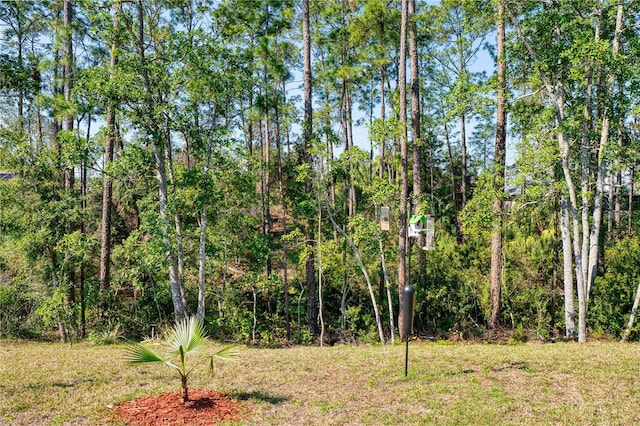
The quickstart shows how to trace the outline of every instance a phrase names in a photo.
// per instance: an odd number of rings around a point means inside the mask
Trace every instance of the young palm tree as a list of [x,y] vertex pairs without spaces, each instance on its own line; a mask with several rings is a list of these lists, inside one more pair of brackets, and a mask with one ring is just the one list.
[[[214,357],[226,360],[233,360],[238,356],[239,345],[228,346],[200,361],[190,368],[187,368],[186,357],[190,354],[194,354],[205,346],[207,339],[202,321],[193,316],[176,323],[169,333],[166,339],[166,346],[169,351],[168,356],[164,357],[153,350],[137,343],[129,346],[126,353],[126,359],[130,364],[157,363],[163,364],[176,370],[181,380],[181,403],[188,402],[188,378],[191,372],[199,365],[208,360],[209,364],[209,375],[213,376],[213,361]],[[176,362],[171,361],[178,357]]]

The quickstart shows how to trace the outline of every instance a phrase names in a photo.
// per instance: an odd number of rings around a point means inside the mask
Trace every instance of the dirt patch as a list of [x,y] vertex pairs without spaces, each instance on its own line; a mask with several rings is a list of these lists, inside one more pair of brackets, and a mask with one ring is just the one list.
[[229,422],[240,421],[242,412],[242,408],[226,394],[211,390],[205,390],[189,389],[189,400],[184,405],[180,401],[179,392],[173,392],[141,398],[136,400],[121,403],[113,408],[113,416],[115,420],[123,420],[128,425],[158,426],[163,425],[210,425],[225,421]]

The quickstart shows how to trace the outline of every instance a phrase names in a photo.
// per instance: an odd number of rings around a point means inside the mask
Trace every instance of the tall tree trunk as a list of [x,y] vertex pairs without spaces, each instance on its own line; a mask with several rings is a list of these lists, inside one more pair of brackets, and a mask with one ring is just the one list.
[[[55,251],[49,248],[48,251],[49,264],[51,276],[51,285],[54,290],[59,287],[59,282],[58,277],[56,271],[58,267],[57,262]],[[60,339],[62,343],[66,343],[69,339],[68,332],[66,325],[62,318],[60,311],[56,309],[56,318]]]
[[313,336],[319,336],[320,332],[318,325],[318,317],[317,288],[315,280],[315,257],[313,252],[309,252],[306,259],[305,268],[306,273],[305,275],[308,294],[307,295],[307,319],[310,331]]
[[[175,253],[177,269],[177,278],[179,282],[180,297],[185,307],[187,306],[186,298],[185,281],[184,251],[182,225],[182,219],[178,209],[174,207],[173,214],[176,246]],[[169,180],[170,187],[172,195],[175,195],[177,185],[173,169],[172,142],[169,123],[167,121],[165,131],[164,157]]]
[[563,257],[564,304],[565,330],[565,338],[570,339],[575,339],[577,335],[575,320],[574,291],[573,280],[572,244],[570,235],[569,216],[566,198],[562,198],[560,202],[560,223]]
[[[83,218],[81,219],[80,230],[81,234],[85,235],[87,231],[86,225],[84,217],[87,213],[88,185],[88,164],[89,155],[88,148],[84,148],[83,151],[80,171],[81,185],[81,206]],[[80,265],[79,287],[78,291],[80,300],[80,330],[81,338],[86,338],[86,267],[83,261]],[[92,117],[90,113],[87,119],[86,140],[89,141],[90,139],[92,129],[91,128]]]
[[[311,55],[311,40],[309,16],[309,0],[302,0],[303,40],[303,88],[304,96],[303,143],[302,162],[308,164],[309,168],[313,169],[313,162],[311,154],[311,144],[313,131],[312,84]],[[308,223],[306,227],[307,244],[309,247],[309,254],[306,260],[305,267],[306,272],[305,276],[307,291],[307,318],[309,325],[310,331],[314,336],[318,336],[318,312],[316,296],[315,273],[315,261],[313,253],[313,229]],[[305,189],[307,194],[310,194],[312,190],[312,183],[310,177],[305,180]]]
[[[408,30],[411,85],[411,115],[412,137],[412,178],[413,189],[412,193],[413,211],[417,213],[427,213],[418,210],[420,204],[423,200],[422,161],[422,155],[424,146],[421,135],[420,85],[418,53],[418,46],[416,22],[412,18],[415,13],[415,0],[408,0]],[[417,281],[419,285],[423,285],[426,278],[426,252],[420,248],[418,255]],[[425,234],[421,232],[419,238],[417,239],[418,247],[421,248],[425,246]]]
[[382,271],[384,286],[386,291],[388,308],[389,310],[389,319],[390,333],[391,343],[394,345],[395,341],[394,313],[391,292],[391,283],[390,283],[386,267],[386,263],[385,259],[383,246],[382,239],[378,239],[381,262]]
[[[603,115],[600,127],[600,140],[597,152],[597,166],[595,191],[593,205],[593,212],[591,220],[591,227],[589,233],[589,245],[588,268],[586,295],[588,299],[597,274],[600,245],[599,239],[602,216],[604,189],[604,182],[606,174],[606,146],[609,140],[611,107],[607,102],[603,107]],[[620,37],[623,27],[623,5],[618,3],[616,17],[616,23],[612,47],[612,52],[614,56],[618,55],[620,47]],[[615,78],[612,72],[608,77],[606,90],[607,100],[613,97]],[[596,34],[596,42],[600,40]]]
[[[271,231],[272,225],[271,204],[270,200],[271,194],[271,177],[270,173],[271,153],[269,123],[268,113],[266,111],[263,118],[264,122],[264,130],[262,144],[262,187],[263,221],[263,233],[269,242],[269,246],[271,246]],[[266,260],[266,268],[265,272],[267,277],[271,275],[272,271],[272,262],[270,250]]]
[[[113,183],[110,175],[107,170],[114,159],[115,140],[117,136],[116,123],[116,101],[109,99],[106,114],[106,129],[104,145],[103,186],[101,228],[101,243],[99,277],[99,302],[98,313],[101,318],[104,314],[106,299],[106,293],[110,285],[111,238],[112,191]],[[118,62],[117,47],[118,49],[116,38],[114,38],[111,45],[110,56],[110,66],[109,71],[111,80],[115,79],[115,68]],[[113,28],[117,32],[121,10],[121,4],[119,0],[114,3],[113,10]]]
[[[283,235],[287,235],[288,231],[287,220],[287,198],[285,192],[283,166],[283,149],[281,141],[281,129],[277,103],[276,106],[276,138],[277,162],[280,199],[282,211],[282,217]],[[289,300],[288,264],[287,243],[285,239],[281,239],[282,249],[283,296],[285,323],[285,328],[288,341],[291,337],[290,323]],[[283,87],[284,90],[284,82]]]
[[322,210],[320,196],[320,182],[318,182],[317,189],[317,197],[316,201],[318,206],[317,210],[318,216],[317,221],[316,250],[318,262],[317,261],[318,277],[318,294],[320,331],[320,335],[319,342],[321,347],[324,345],[325,335],[324,308],[323,303],[323,281],[322,252],[321,248],[322,240]]
[[[341,120],[345,150],[345,152],[349,151],[353,146],[352,133],[352,110],[350,90],[350,85],[347,80],[343,80],[342,85],[341,118]],[[351,217],[355,215],[356,206],[355,187],[353,182],[354,170],[353,162],[349,162],[349,172],[347,178],[348,183],[346,188],[347,210],[347,217]]]
[[[160,226],[163,242],[167,248],[168,270],[175,319],[179,321],[187,317],[187,308],[185,298],[184,284],[179,278],[177,257],[169,233],[168,200],[167,175],[165,157],[167,138],[161,128],[162,124],[152,121],[147,130],[152,138],[152,146],[156,169],[156,178],[158,183],[159,201]],[[144,19],[144,6],[142,0],[136,2],[138,17],[137,51],[140,64],[142,81],[144,88],[145,102],[149,110],[158,106],[153,97],[151,84],[148,73],[145,52]]]
[[158,148],[158,143],[154,143],[153,149],[156,166],[156,177],[158,184],[160,209],[161,229],[164,242],[167,248],[167,257],[169,262],[168,269],[175,319],[179,321],[187,317],[187,309],[184,297],[184,288],[179,278],[177,257],[173,248],[169,234],[168,201],[168,195],[166,169],[163,154],[164,142]]
[[[468,169],[467,164],[468,162],[466,128],[466,114],[463,108],[460,117],[460,129],[461,151],[461,180],[460,184],[461,198],[461,211],[465,208],[467,200],[467,183]],[[459,67],[460,75],[467,79],[468,77],[468,72],[464,58],[464,53],[462,47],[458,47],[459,61]],[[501,5],[499,0],[498,5],[498,14],[500,14],[500,8],[505,6]],[[500,63],[498,57],[498,67]],[[498,75],[500,72],[498,69]]]
[[[398,280],[399,306],[402,306],[403,300],[403,289],[407,282],[407,222],[408,186],[408,160],[407,137],[407,113],[406,90],[406,52],[408,9],[408,0],[402,0],[400,40],[399,90],[400,134],[400,158],[401,162],[400,167],[400,204],[399,219],[400,225],[398,247]],[[411,319],[404,318],[402,310],[400,310],[398,322],[398,326],[400,331],[399,336],[402,341],[409,337],[404,335],[404,322]]]
[[614,220],[615,228],[617,229],[620,227],[622,219],[622,204],[621,199],[622,177],[622,171],[618,170],[615,174],[615,181],[614,200],[613,205],[614,203]]
[[[65,33],[64,38],[65,42],[64,51],[62,72],[63,82],[63,93],[65,101],[70,105],[72,102],[72,91],[74,84],[73,30],[74,10],[73,3],[69,0],[64,0],[63,7],[64,31]],[[76,296],[76,270],[70,270],[65,274],[65,283],[68,287],[65,297],[65,306],[68,318],[72,317],[71,313]],[[71,194],[74,190],[75,180],[74,165],[65,162],[64,167],[64,186],[66,193]],[[74,117],[69,113],[65,113],[64,120],[64,130],[70,134],[74,131]],[[64,225],[66,233],[70,233],[77,229],[77,223],[68,222]],[[71,253],[65,251],[65,263],[71,262]],[[74,318],[73,326],[77,325]]]
[[505,46],[505,6],[504,1],[498,1],[497,26],[497,101],[496,124],[496,134],[494,158],[494,188],[495,196],[493,203],[494,222],[493,227],[491,253],[491,266],[490,299],[491,303],[490,326],[495,329],[499,325],[500,313],[502,270],[502,195],[504,191],[504,182],[506,159],[506,134],[507,126],[506,103],[506,69]]
[[[200,213],[200,234],[199,239],[198,284],[197,317],[203,322],[205,318],[205,283],[206,261],[206,234],[208,218],[208,203],[207,196],[208,190],[205,183],[204,192],[204,201]],[[209,143],[207,149],[207,153],[203,167],[202,173],[203,173],[204,182],[208,181],[208,176],[213,150]]]
[[[459,211],[457,203],[455,171],[453,155],[453,151],[451,141],[449,129],[447,124],[445,122],[444,127],[445,139],[446,143],[450,166],[450,179],[451,183],[453,215],[455,225],[456,229],[456,238],[458,242],[462,242],[462,231],[460,222],[458,218],[458,211]],[[433,174],[432,172],[431,181],[432,193],[433,195]]]
[[[271,162],[271,141],[269,112],[270,112],[271,95],[269,87],[269,82],[267,64],[269,60],[267,52],[263,52],[264,65],[262,70],[263,112],[262,153],[262,187],[261,192],[263,213],[262,218],[263,222],[262,227],[263,233],[268,241],[269,247],[266,259],[265,272],[268,278],[272,272],[272,264],[271,251],[272,241],[271,230],[272,226],[271,205],[271,176],[270,172]],[[265,23],[264,36],[265,40],[269,40],[270,19],[269,2],[264,2]]]
[[205,315],[205,292],[206,252],[206,234],[208,215],[206,202],[202,207],[200,213],[200,226],[199,245],[198,268],[198,282],[197,317],[202,321],[204,321]]
[[[72,103],[71,94],[74,82],[74,66],[73,43],[73,29],[72,24],[74,17],[74,12],[72,0],[64,0],[63,8],[65,36],[65,50],[63,62],[62,75],[64,83],[63,91],[65,102]],[[64,170],[65,188],[71,190],[74,185],[74,175],[73,164],[70,169],[67,163]],[[66,131],[71,132],[74,128],[74,117],[69,114],[65,114],[64,121],[64,127]]]
[[[380,120],[384,125],[386,117],[385,96],[386,65],[381,65],[380,70]],[[386,136],[381,139],[380,143],[379,166],[379,177],[381,180],[384,178],[385,162],[385,154]]]
[[468,160],[466,134],[466,116],[463,112],[460,117],[460,129],[461,151],[461,178],[460,182],[461,202],[461,210],[465,208],[467,200],[467,193],[468,165],[467,167]]
[[629,185],[628,204],[627,228],[627,235],[630,236],[632,235],[633,227],[632,228],[633,220],[633,201],[634,187],[635,171],[635,167],[632,166],[630,169],[630,175],[629,179],[630,181]]
[[608,177],[609,186],[608,189],[608,209],[607,232],[607,238],[608,240],[612,238],[612,234],[614,227],[614,210],[615,190],[616,182],[614,182],[614,174],[611,170]]

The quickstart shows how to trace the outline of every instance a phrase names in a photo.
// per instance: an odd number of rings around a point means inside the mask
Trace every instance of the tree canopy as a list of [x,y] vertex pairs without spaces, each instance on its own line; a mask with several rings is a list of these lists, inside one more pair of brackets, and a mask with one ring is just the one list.
[[[398,313],[403,285],[412,284],[417,292],[414,332],[421,336],[491,339],[506,332],[515,339],[639,338],[636,329],[627,325],[638,287],[638,199],[635,193],[640,79],[638,73],[640,4],[599,0],[540,1],[476,0],[217,0],[3,0],[0,9],[0,336],[100,339],[115,332],[144,337],[195,314],[212,337],[264,345],[348,341],[393,341],[404,320]],[[410,236],[411,215],[434,216],[433,251],[422,238]],[[380,226],[380,207],[389,207],[388,229]]]

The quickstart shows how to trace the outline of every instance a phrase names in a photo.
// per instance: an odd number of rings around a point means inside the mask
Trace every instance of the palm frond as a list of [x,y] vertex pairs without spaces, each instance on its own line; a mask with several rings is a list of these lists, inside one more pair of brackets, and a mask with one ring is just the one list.
[[173,356],[180,356],[180,347],[184,353],[194,353],[201,349],[206,344],[206,333],[202,322],[197,317],[193,316],[176,323],[175,327],[171,331],[167,339],[167,344]]
[[164,363],[168,362],[159,354],[151,349],[146,347],[139,344],[133,344],[126,347],[125,357],[126,361],[131,364],[158,363]]
[[227,346],[215,353],[215,356],[219,358],[228,361],[232,361],[238,358],[241,345],[234,344]]

